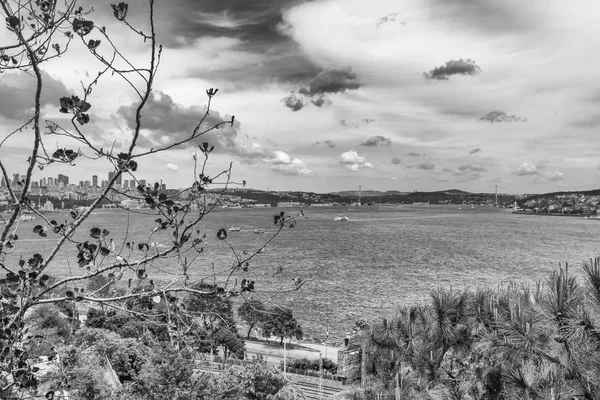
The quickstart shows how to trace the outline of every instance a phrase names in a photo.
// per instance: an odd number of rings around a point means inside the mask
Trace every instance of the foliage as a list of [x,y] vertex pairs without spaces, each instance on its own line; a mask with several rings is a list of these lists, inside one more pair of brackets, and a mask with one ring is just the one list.
[[337,364],[328,358],[322,358],[314,360],[311,360],[304,358],[300,359],[287,359],[287,367],[296,369],[300,370],[311,371],[320,371],[321,369],[331,374],[337,374]]
[[287,308],[276,307],[268,311],[268,315],[263,323],[263,329],[266,336],[276,336],[281,338],[280,342],[281,346],[285,337],[302,339],[303,334],[302,329],[297,320],[294,318],[292,310]]
[[[188,323],[192,317],[181,308],[185,293],[205,294],[205,289],[188,286],[193,268],[203,256],[207,240],[201,225],[213,208],[201,201],[201,194],[209,188],[218,187],[222,196],[232,184],[231,167],[212,173],[206,168],[215,145],[203,141],[203,135],[221,127],[235,127],[234,117],[223,120],[208,119],[218,88],[206,89],[206,108],[186,135],[175,142],[148,148],[141,146],[143,121],[148,119],[147,105],[156,91],[154,85],[163,53],[155,31],[155,0],[148,0],[148,22],[142,28],[129,21],[143,22],[144,18],[133,18],[127,3],[94,5],[109,9],[117,25],[109,31],[101,17],[96,20],[93,8],[86,10],[76,1],[0,0],[0,13],[5,19],[8,38],[0,47],[0,73],[26,73],[34,79],[35,87],[30,103],[17,114],[25,116],[17,128],[0,138],[0,148],[23,130],[30,130],[28,154],[22,163],[9,163],[0,158],[0,176],[8,183],[11,175],[22,174],[7,189],[10,213],[3,220],[0,233],[0,382],[10,382],[0,387],[3,398],[22,397],[35,392],[38,383],[32,350],[45,338],[28,334],[25,319],[29,310],[44,304],[57,304],[70,317],[76,317],[76,303],[87,302],[136,315],[138,319],[118,327],[123,320],[122,314],[102,316],[96,313],[90,325],[107,327],[126,336],[137,336],[141,330],[148,331],[177,347],[182,346],[193,327]],[[84,159],[100,169],[111,168],[109,181],[94,196],[85,209],[72,209],[65,220],[41,213],[31,200],[35,171],[56,168],[71,168]],[[123,132],[121,143],[102,144],[92,126],[102,119],[95,104],[97,92],[94,88],[105,83],[117,84],[136,98],[136,106],[121,109],[133,123],[129,132]],[[142,160],[152,163],[154,157],[189,145],[198,145],[193,166],[193,184],[178,196],[162,189],[160,178],[149,184],[140,178]],[[154,216],[156,225],[139,234],[114,234],[109,226],[90,226],[89,219],[102,204],[112,204],[123,198],[137,200],[147,207],[140,213]],[[228,245],[235,263],[216,267],[212,280],[218,287],[218,297],[231,297],[256,291],[261,285],[245,276],[257,252],[238,253],[222,229],[211,233]],[[95,334],[109,345],[100,352],[98,343],[93,345],[80,337],[75,339],[99,354],[103,351],[118,367],[121,380],[134,379],[146,354],[134,341],[105,334]],[[43,98],[49,78],[41,68],[49,62],[55,68],[79,64],[84,54],[69,55],[76,46],[98,64],[98,71],[89,73],[75,93],[51,93]],[[21,232],[26,225],[20,223],[22,213],[33,213],[38,222],[29,233],[52,242],[52,249],[42,252],[23,243]],[[117,45],[118,39],[145,47],[147,62],[141,63],[137,55],[131,59]],[[285,227],[296,225],[295,217],[280,215],[276,230],[265,242],[270,243]],[[45,113],[47,98],[54,98],[54,106],[62,115],[58,123]],[[239,352],[239,342],[234,343],[230,334],[218,335],[231,351]],[[164,248],[150,248],[155,236],[164,235],[169,238]],[[138,186],[126,193],[118,184],[123,178],[135,181]],[[70,270],[69,275],[61,272],[66,264]],[[131,210],[121,210],[128,218]],[[297,285],[282,290],[298,290]],[[91,380],[95,373],[86,373]]]
[[431,303],[425,306],[402,307],[391,319],[383,319],[363,334],[364,362],[372,383],[379,382],[388,394],[398,387],[403,397],[439,396],[455,399],[570,399],[575,397],[595,400],[600,394],[600,365],[597,361],[600,349],[598,301],[600,290],[600,258],[584,264],[584,281],[568,273],[568,268],[561,269],[551,274],[544,284],[539,284],[533,289],[512,284],[494,291],[489,289],[460,292],[445,290],[437,290],[431,293]]
[[241,399],[258,400],[282,400],[303,399],[302,394],[297,391],[283,374],[276,368],[257,361],[257,362],[246,363],[239,365],[232,365],[225,370],[223,374],[217,376],[213,384],[212,392],[217,400]]
[[238,314],[241,319],[249,325],[247,334],[247,338],[250,338],[251,331],[255,326],[259,326],[262,322],[266,320],[268,316],[266,309],[263,302],[258,300],[250,300],[243,303],[238,309]]

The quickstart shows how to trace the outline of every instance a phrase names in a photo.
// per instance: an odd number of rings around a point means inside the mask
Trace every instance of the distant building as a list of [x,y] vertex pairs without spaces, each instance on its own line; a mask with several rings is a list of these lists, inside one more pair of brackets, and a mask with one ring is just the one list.
[[98,177],[97,175],[93,175],[92,178],[92,186],[94,187],[98,187]]
[[69,177],[65,175],[59,174],[58,173],[57,184],[60,185],[61,181],[66,187],[69,183]]
[[42,211],[49,212],[53,212],[54,210],[54,208],[53,203],[48,200],[49,201],[46,201],[42,207]]
[[277,205],[277,207],[301,207],[306,206],[306,204],[301,202],[278,202]]
[[142,203],[137,200],[129,199],[125,200],[122,200],[120,203],[121,206],[128,209],[138,209],[142,207]]

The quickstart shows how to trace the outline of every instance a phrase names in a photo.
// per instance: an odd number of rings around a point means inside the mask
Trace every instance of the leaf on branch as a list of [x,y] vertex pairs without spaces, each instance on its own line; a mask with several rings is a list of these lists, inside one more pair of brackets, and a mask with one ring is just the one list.
[[90,230],[90,236],[95,239],[99,239],[102,233],[102,232],[99,228],[95,227],[91,229]]
[[100,40],[96,40],[90,39],[87,45],[90,50],[94,52],[95,52],[97,48],[100,44],[101,42]]
[[120,2],[118,5],[112,4],[111,5],[115,18],[121,21],[124,21],[126,17],[128,9],[128,4],[124,2]]
[[111,232],[106,229],[103,229],[102,232],[102,236],[105,237],[109,235],[110,233]]
[[77,18],[76,17],[73,21],[73,29],[75,32],[81,36],[85,36],[91,32],[94,26],[94,25],[93,21],[88,21]]
[[66,291],[66,293],[65,294],[67,298],[72,299],[74,298],[74,294],[73,291]]
[[148,251],[150,248],[148,244],[146,243],[138,243],[138,250],[143,251]]
[[36,225],[33,229],[33,233],[37,233],[38,234],[43,231],[43,227],[40,225]]
[[110,249],[109,249],[105,247],[100,247],[100,254],[105,257],[109,255],[110,253]]
[[220,240],[225,240],[227,237],[227,233],[225,229],[223,228],[222,228],[218,230],[217,234],[217,238]]
[[16,30],[19,27],[20,23],[20,19],[16,16],[12,15],[14,16],[7,17],[6,20],[7,25],[8,29],[12,30]]

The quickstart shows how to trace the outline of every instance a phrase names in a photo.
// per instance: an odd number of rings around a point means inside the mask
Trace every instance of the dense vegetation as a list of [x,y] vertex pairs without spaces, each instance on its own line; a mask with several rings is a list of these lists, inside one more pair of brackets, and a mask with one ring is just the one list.
[[426,305],[399,308],[395,315],[364,328],[354,346],[361,346],[363,351],[363,370],[367,383],[364,390],[355,391],[349,398],[393,399],[396,391],[404,399],[482,399],[497,400],[520,399],[546,399],[563,400],[600,398],[600,284],[600,258],[583,264],[583,279],[579,279],[566,267],[551,274],[545,282],[532,288],[512,285],[495,290],[483,289],[474,291],[436,290],[431,293],[431,302]]

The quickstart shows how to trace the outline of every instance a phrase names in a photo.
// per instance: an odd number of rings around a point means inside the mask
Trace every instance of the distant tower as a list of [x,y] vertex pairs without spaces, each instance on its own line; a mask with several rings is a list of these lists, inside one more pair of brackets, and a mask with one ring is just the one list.
[[359,205],[363,204],[361,202],[362,189],[361,191],[361,185],[359,185],[359,191],[358,195],[359,193],[358,200],[358,205]]
[[98,177],[97,175],[93,175],[92,178],[92,186],[94,187],[98,187]]

